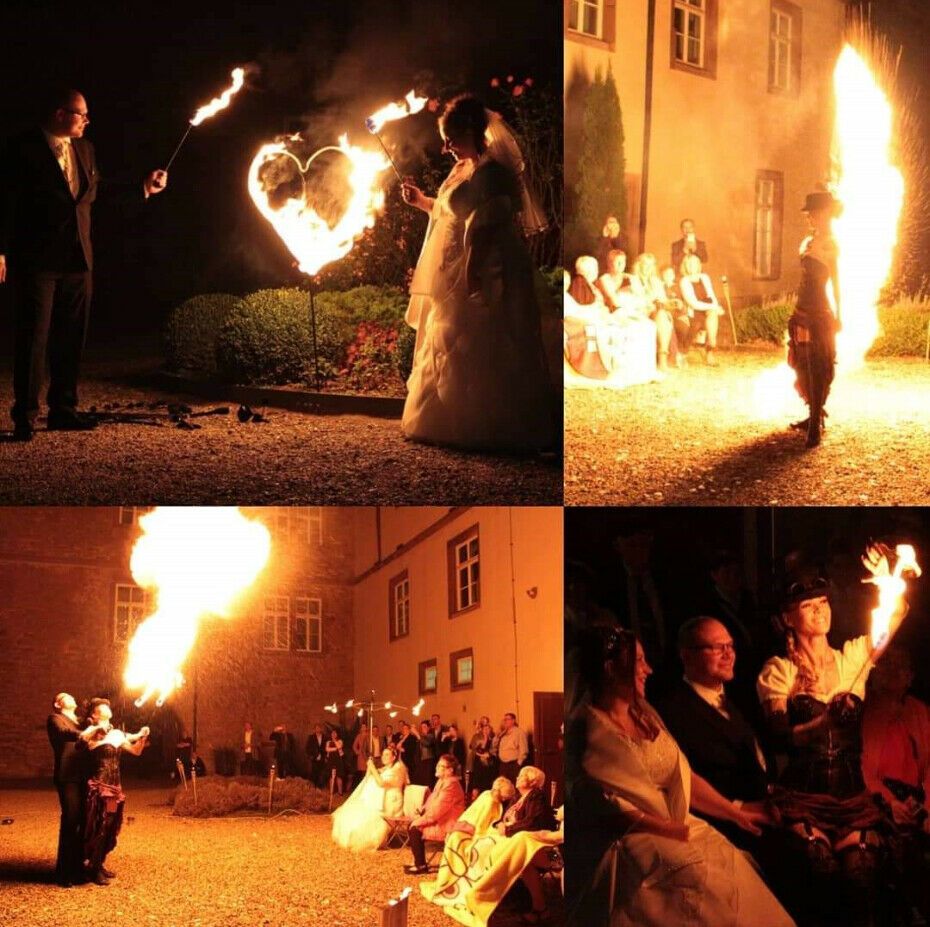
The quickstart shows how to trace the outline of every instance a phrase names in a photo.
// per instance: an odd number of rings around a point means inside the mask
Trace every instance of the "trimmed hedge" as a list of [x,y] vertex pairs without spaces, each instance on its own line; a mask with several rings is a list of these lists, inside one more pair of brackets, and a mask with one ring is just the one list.
[[169,317],[165,334],[166,365],[173,370],[189,369],[211,374],[217,372],[216,345],[219,333],[226,319],[239,300],[235,295],[221,293],[194,296],[173,310]]
[[[197,801],[195,805],[192,784],[186,790],[179,785],[174,795],[173,812],[174,816],[197,817],[219,817],[246,812],[268,813],[268,778],[241,776],[233,779],[211,776],[197,779]],[[275,781],[272,808],[272,815],[288,809],[304,813],[329,811],[329,793],[316,788],[307,781],[296,777]],[[344,799],[340,796],[334,796],[333,807],[337,807]]]
[[[876,339],[868,353],[869,357],[888,356],[924,356],[926,348],[927,328],[930,323],[930,296],[900,297],[891,304],[878,306],[879,322],[882,332]],[[794,296],[785,295],[759,305],[747,307],[736,314],[736,323],[740,341],[767,341],[777,345],[783,344],[787,328],[787,322],[794,308]]]

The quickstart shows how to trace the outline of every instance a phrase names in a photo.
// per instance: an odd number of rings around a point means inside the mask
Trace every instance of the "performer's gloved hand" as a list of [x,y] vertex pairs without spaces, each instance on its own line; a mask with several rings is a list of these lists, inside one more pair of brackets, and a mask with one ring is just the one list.
[[854,717],[856,710],[856,703],[851,694],[847,692],[840,693],[833,697],[828,706],[827,711],[830,722],[834,725],[841,726],[849,722]]

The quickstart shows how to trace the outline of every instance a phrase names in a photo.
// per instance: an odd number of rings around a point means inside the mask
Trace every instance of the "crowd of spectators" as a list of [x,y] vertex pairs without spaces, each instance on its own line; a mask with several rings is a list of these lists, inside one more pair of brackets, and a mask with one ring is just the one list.
[[670,370],[686,365],[691,346],[697,346],[706,364],[715,367],[719,318],[724,311],[716,295],[710,275],[704,270],[708,262],[707,244],[697,236],[692,218],[681,221],[681,237],[670,245],[671,262],[661,265],[655,254],[647,252],[631,257],[616,216],[607,216],[595,254],[576,257],[573,274],[565,273],[564,315],[564,337],[565,381],[568,386],[601,385],[617,388],[664,378]]

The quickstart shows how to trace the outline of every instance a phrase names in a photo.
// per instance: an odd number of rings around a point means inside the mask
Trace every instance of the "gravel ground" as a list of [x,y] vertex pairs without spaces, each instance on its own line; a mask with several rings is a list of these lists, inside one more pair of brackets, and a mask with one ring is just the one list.
[[[322,923],[330,927],[373,927],[380,923],[380,905],[407,886],[413,886],[409,914],[410,927],[447,927],[455,922],[421,896],[414,880],[401,869],[410,859],[409,851],[397,849],[355,856],[330,842],[328,815],[196,820],[173,817],[166,803],[169,791],[127,783],[126,816],[134,822],[125,823],[117,845],[107,864],[118,876],[107,888],[89,884],[64,890],[51,882],[58,828],[58,803],[53,789],[5,791],[0,799],[0,817],[14,817],[14,824],[0,828],[0,875],[3,922],[18,927],[93,927],[124,924],[153,927],[298,927]],[[490,927],[517,927],[519,915],[505,912],[492,918]],[[556,913],[545,922],[551,927],[560,922]]]
[[571,505],[927,505],[930,495],[930,365],[918,359],[879,359],[836,379],[828,405],[827,429],[821,447],[806,451],[802,435],[786,426],[807,413],[789,386],[789,401],[775,417],[767,420],[757,412],[753,386],[759,374],[778,365],[783,355],[757,347],[719,353],[720,367],[708,369],[693,352],[688,367],[670,374],[665,381],[621,390],[568,390],[565,401],[565,503]]
[[[13,443],[8,432],[0,434],[0,504],[316,504],[337,505],[394,504],[562,504],[561,460],[466,453],[406,442],[398,421],[353,415],[319,416],[268,408],[268,423],[241,425],[234,414],[237,404],[231,404],[233,415],[198,418],[199,431],[179,431],[174,425],[104,424],[92,433],[37,432],[31,444]],[[81,408],[183,400],[198,411],[222,404],[189,397],[169,395],[127,385],[125,366],[89,362],[82,377]],[[0,374],[0,405],[6,406],[11,392],[8,362]]]

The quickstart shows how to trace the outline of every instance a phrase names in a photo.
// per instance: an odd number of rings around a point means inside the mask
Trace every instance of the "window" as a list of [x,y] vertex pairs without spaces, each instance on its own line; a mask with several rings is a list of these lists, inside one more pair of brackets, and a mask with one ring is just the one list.
[[263,630],[263,648],[267,650],[289,650],[289,626],[290,622],[289,605],[289,600],[287,596],[265,596],[264,601]]
[[774,171],[762,170],[757,173],[755,191],[755,212],[753,274],[755,279],[778,279],[780,272],[783,214],[783,173]]
[[450,687],[452,691],[473,688],[474,674],[473,648],[453,652],[450,656]]
[[786,0],[772,0],[770,19],[769,52],[769,91],[777,93],[798,94],[800,80],[801,26],[801,9]]
[[151,595],[149,591],[132,584],[117,584],[115,590],[114,627],[114,643],[126,643],[131,639],[140,623],[153,611]]
[[717,0],[672,0],[671,59],[671,67],[710,77],[715,77],[716,65]]
[[436,693],[438,690],[438,668],[436,659],[420,662],[418,666],[418,684],[419,696]]
[[478,526],[474,525],[451,540],[448,544],[449,598],[450,617],[461,612],[477,607],[480,602],[480,579]]
[[296,541],[302,541],[322,545],[323,541],[322,530],[322,509],[318,507],[295,506],[293,507],[278,507],[273,510],[268,526],[274,540],[279,542]]
[[604,4],[603,0],[569,0],[568,25],[569,30],[587,35],[598,39],[603,38],[603,24]]
[[153,506],[119,506],[118,523],[121,525],[135,525],[140,517],[152,510]]
[[294,598],[294,650],[306,652],[322,652],[322,609],[321,600],[308,598]]
[[405,569],[401,574],[394,577],[389,581],[389,639],[392,640],[409,635],[410,601],[410,585],[408,573]]

